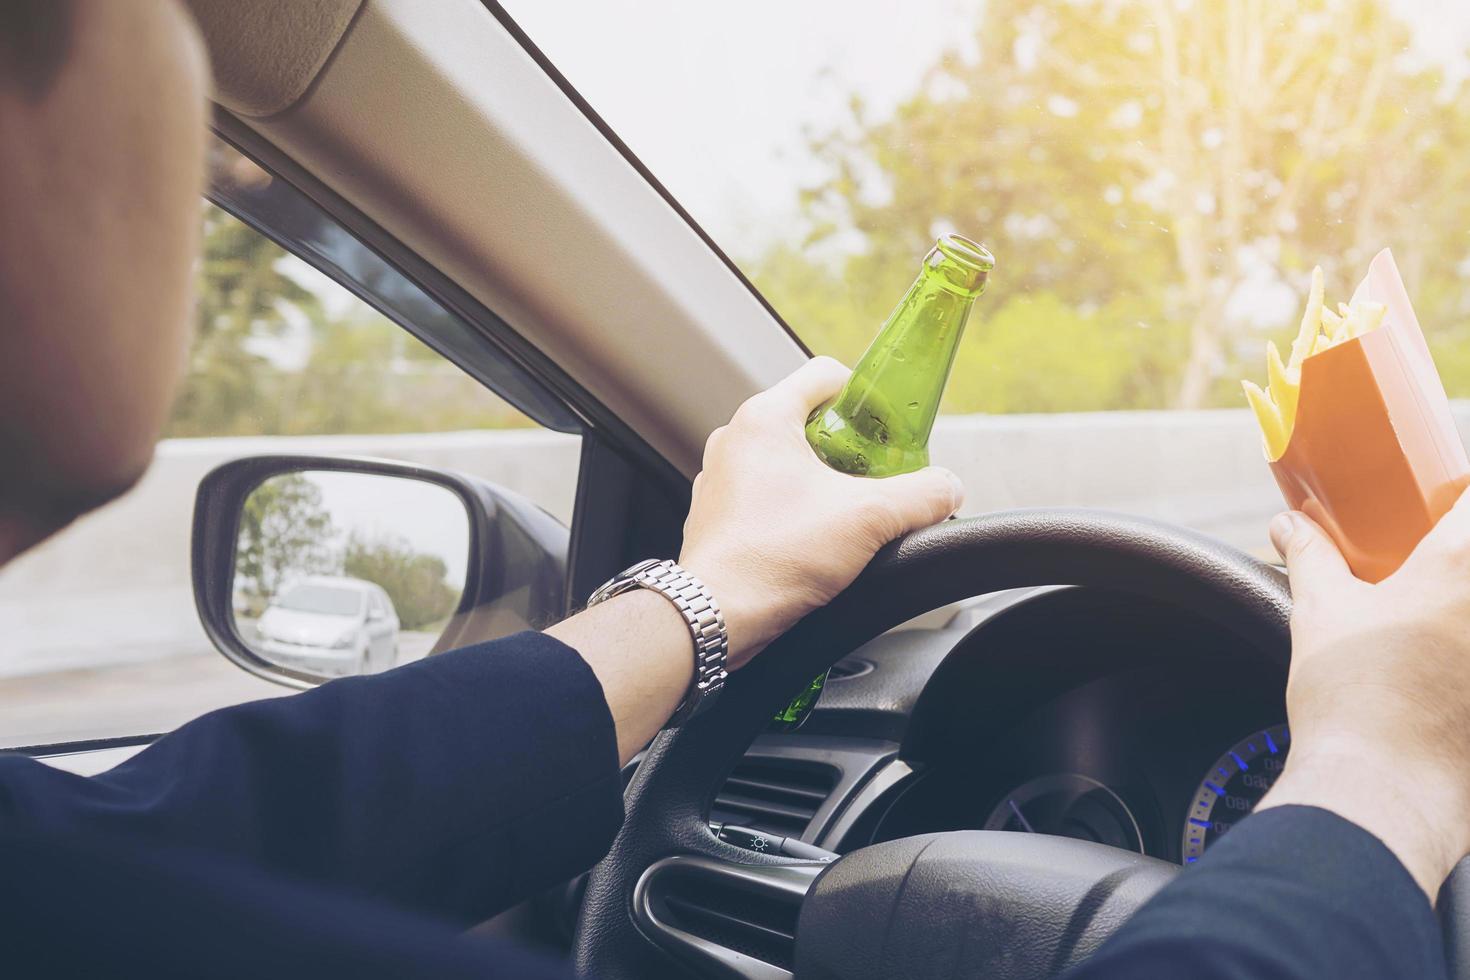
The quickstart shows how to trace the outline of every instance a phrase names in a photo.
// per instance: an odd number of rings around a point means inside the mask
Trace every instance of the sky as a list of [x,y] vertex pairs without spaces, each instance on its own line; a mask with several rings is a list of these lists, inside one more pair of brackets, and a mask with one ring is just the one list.
[[849,93],[859,92],[875,114],[885,114],[912,91],[941,50],[970,43],[983,0],[746,0],[736,5],[684,0],[509,0],[502,4],[539,47],[683,204],[731,252],[759,248],[772,221],[789,220],[798,186],[821,176],[803,151],[803,131],[839,114]]
[[[884,116],[918,87],[925,72],[946,49],[972,57],[974,28],[984,16],[985,0],[747,0],[735,5],[692,0],[503,0],[504,6],[539,47],[707,231],[735,258],[756,253],[772,238],[771,229],[794,220],[797,190],[822,174],[804,150],[803,133],[837,117],[848,93],[859,93],[875,116]],[[1385,0],[1412,24],[1424,55],[1463,67],[1470,42],[1470,0]]]

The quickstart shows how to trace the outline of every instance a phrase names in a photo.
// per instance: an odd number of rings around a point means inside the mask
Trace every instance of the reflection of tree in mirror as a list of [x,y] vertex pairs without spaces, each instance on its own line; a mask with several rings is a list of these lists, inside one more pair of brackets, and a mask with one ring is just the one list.
[[289,578],[305,575],[333,573],[341,568],[341,555],[331,544],[336,532],[329,514],[323,505],[321,489],[300,473],[271,477],[249,495],[242,509],[236,556],[236,590],[249,598],[256,614]]
[[419,630],[440,624],[455,610],[461,591],[446,581],[447,565],[439,556],[414,551],[408,542],[396,536],[367,537],[354,532],[347,540],[342,566],[345,575],[375,583],[389,593],[403,630]]

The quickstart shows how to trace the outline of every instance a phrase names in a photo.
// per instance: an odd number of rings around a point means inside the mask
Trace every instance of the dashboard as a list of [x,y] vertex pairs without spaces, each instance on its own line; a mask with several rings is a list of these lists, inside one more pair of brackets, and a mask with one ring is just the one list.
[[847,738],[889,747],[857,779],[844,772],[834,800],[814,818],[804,838],[838,852],[914,834],[973,829],[1055,834],[1099,842],[1188,865],[1253,809],[1278,775],[1291,746],[1284,705],[1285,672],[1249,651],[1229,630],[1149,600],[1096,589],[1052,588],[990,596],[944,625],[898,630],[863,647],[829,683],[807,724],[796,733],[759,739],[752,752],[823,761]]

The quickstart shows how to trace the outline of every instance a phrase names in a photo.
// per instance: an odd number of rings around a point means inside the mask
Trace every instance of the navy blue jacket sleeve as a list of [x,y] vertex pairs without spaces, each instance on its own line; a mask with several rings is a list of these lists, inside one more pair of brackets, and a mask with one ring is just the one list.
[[93,778],[76,777],[20,756],[0,756],[0,829],[9,835],[37,831],[64,839],[128,838],[215,854],[263,870],[460,922],[478,921],[591,866],[606,852],[623,816],[614,724],[597,677],[574,650],[543,634],[525,634],[436,656],[377,676],[341,679],[306,693],[218,710],[186,725],[113,770]]
[[1313,807],[1285,806],[1258,813],[1243,821],[1125,924],[1091,959],[1066,975],[1064,980],[1179,980],[1380,980],[1391,977],[1412,977],[1425,980],[1448,977],[1441,934],[1429,901],[1401,863],[1376,837],[1330,812]]
[[384,980],[573,980],[569,967],[551,958],[494,938],[464,933],[439,921],[267,873],[220,856],[127,840],[0,834],[0,973],[9,980],[88,980],[95,978],[136,977],[152,980]]

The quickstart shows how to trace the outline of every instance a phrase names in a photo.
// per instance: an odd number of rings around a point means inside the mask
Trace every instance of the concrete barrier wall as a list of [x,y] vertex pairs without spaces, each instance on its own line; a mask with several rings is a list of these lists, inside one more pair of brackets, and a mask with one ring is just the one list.
[[1264,462],[1253,416],[1243,411],[1090,413],[1022,416],[970,416],[942,418],[931,441],[932,459],[955,470],[966,484],[966,513],[1035,506],[1083,506],[1135,513],[1195,528],[1252,551],[1265,546],[1264,526],[1281,505],[1279,494]]
[[[138,489],[0,571],[0,620],[6,637],[0,652],[0,677],[210,651],[194,612],[189,574],[189,538],[194,492],[201,477],[220,462],[256,453],[283,452],[381,456],[465,471],[522,493],[565,522],[570,520],[578,461],[578,438],[539,430],[506,430],[428,435],[172,440],[161,443],[154,466]],[[1090,506],[1141,514],[1197,528],[1249,550],[1267,554],[1264,526],[1281,502],[1262,459],[1253,419],[1245,410],[949,417],[941,419],[933,438],[933,458],[959,472],[969,491],[964,513],[1028,506]],[[1470,402],[1455,406],[1463,433],[1470,422]]]

